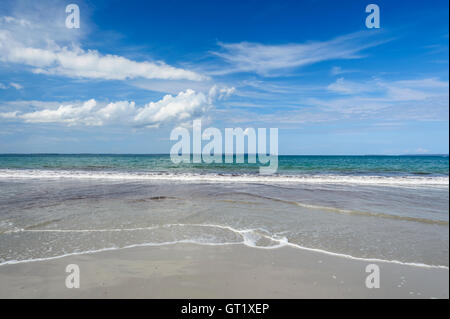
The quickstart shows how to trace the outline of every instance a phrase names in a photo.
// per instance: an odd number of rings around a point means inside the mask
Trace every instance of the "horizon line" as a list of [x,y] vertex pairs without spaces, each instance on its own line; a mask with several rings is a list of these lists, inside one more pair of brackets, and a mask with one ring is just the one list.
[[[0,156],[5,155],[120,155],[155,155],[170,155],[170,153],[92,153],[88,152],[74,153],[69,153],[47,152],[37,152],[35,153],[0,153]],[[278,156],[449,156],[449,153],[435,153],[423,154],[407,153],[405,154],[278,154]],[[258,155],[260,154],[246,153],[239,153],[237,154],[222,154],[222,156],[229,155]],[[191,153],[188,155],[203,155],[200,153]],[[265,155],[270,156],[270,153]]]

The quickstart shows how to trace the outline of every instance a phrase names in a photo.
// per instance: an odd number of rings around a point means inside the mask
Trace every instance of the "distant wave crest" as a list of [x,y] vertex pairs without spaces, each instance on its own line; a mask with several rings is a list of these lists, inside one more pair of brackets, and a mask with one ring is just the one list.
[[0,179],[82,179],[115,180],[158,181],[194,182],[211,183],[291,183],[318,184],[348,184],[367,185],[402,186],[426,186],[449,187],[449,176],[397,176],[353,175],[261,175],[242,174],[238,175],[214,174],[174,173],[152,172],[126,172],[98,171],[93,172],[68,170],[69,171],[57,170],[30,170],[0,169]]

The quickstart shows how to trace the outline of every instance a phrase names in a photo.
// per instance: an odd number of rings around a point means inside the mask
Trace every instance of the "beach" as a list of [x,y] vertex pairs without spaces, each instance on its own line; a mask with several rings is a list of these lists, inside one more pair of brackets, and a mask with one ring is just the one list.
[[[242,245],[220,246],[211,246],[188,244],[174,244],[176,245],[153,247],[140,247],[60,258],[51,260],[2,266],[0,270],[0,298],[7,298],[448,298],[448,269],[425,268],[388,263],[377,263],[380,268],[380,288],[368,289],[365,284],[367,274],[365,269],[369,262],[360,261],[287,247],[270,250],[251,248]],[[65,269],[68,264],[77,264],[80,269],[80,288],[66,289],[65,282],[66,274]]]
[[[325,309],[355,312],[346,300],[337,307],[317,307],[315,302],[294,299],[449,299],[450,236],[449,87],[449,1],[382,1],[362,3],[355,1],[124,1],[0,0],[0,299],[85,299],[154,298],[143,303],[150,314],[211,317],[221,315],[280,317],[283,310],[302,316],[302,304],[310,304],[317,313]],[[118,300],[106,301],[104,308],[130,310]],[[364,310],[388,311],[368,301]]]
[[[449,237],[448,218],[448,157],[440,158],[282,158],[280,174],[263,176],[253,172],[253,167],[171,167],[167,156],[47,156],[0,157],[0,296],[6,298],[98,298],[433,298],[448,298]],[[80,288],[69,289],[65,286],[66,268],[71,263],[80,267]],[[366,283],[368,264],[379,268],[380,288],[367,288]]]

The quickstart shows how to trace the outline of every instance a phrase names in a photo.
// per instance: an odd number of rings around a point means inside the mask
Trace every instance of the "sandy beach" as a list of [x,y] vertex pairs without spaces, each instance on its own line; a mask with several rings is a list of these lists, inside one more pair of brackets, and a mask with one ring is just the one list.
[[[89,254],[75,255],[50,260],[4,265],[0,267],[0,298],[449,298],[449,269],[429,268],[382,262],[376,263],[380,268],[380,288],[367,289],[365,283],[367,262],[287,247],[275,249],[258,249],[239,245],[217,246],[186,244],[122,249]],[[80,288],[66,289],[65,282],[67,274],[64,270],[68,264],[77,264],[80,269]]]

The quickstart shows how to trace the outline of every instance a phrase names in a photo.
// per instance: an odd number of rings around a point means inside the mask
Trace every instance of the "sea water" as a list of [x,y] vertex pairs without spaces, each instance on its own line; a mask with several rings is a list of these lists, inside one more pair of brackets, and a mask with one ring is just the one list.
[[0,155],[0,264],[31,261],[82,253],[144,245],[168,245],[181,242],[190,242],[205,245],[245,245],[260,249],[276,249],[287,245],[301,249],[309,249],[345,257],[408,263],[416,265],[449,267],[449,161],[448,156],[280,156],[278,174],[263,176],[258,174],[259,164],[172,164],[169,155],[71,155],[43,154],[39,155]]

